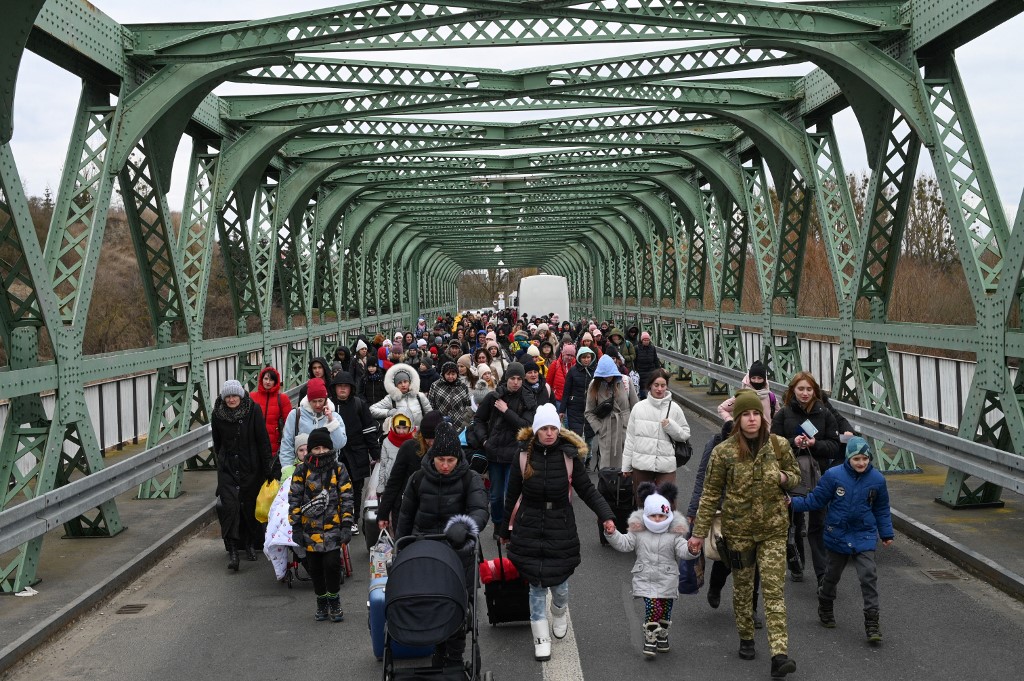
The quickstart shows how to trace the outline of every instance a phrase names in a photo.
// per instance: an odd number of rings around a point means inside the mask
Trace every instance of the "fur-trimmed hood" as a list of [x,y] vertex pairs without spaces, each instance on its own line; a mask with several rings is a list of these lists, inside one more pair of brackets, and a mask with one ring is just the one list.
[[396,363],[389,368],[385,374],[384,379],[384,386],[389,396],[396,402],[401,399],[403,395],[396,385],[395,378],[395,374],[404,370],[410,375],[410,388],[409,393],[414,395],[419,393],[420,387],[420,377],[418,371],[408,364],[404,363]]
[[[563,427],[559,429],[559,436],[578,451],[577,455],[580,459],[584,459],[589,450],[584,440],[576,433]],[[529,442],[526,448],[528,453],[532,453],[534,443],[536,442],[533,429],[529,427],[520,428],[516,439],[521,442]]]
[[[673,520],[667,531],[674,534],[686,535],[690,530],[690,525],[683,513],[678,510],[673,510]],[[636,509],[630,516],[628,520],[628,530],[636,533],[648,531],[643,522],[643,509]]]

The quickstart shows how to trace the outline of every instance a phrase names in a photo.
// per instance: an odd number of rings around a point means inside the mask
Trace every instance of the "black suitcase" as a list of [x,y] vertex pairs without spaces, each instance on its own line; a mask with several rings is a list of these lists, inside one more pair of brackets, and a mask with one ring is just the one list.
[[[501,623],[516,622],[525,622],[530,620],[529,592],[529,584],[521,576],[514,579],[499,579],[483,585],[488,619],[489,624],[493,626]],[[503,553],[500,541],[498,547],[498,564],[502,563]],[[481,551],[480,560],[483,560]]]
[[[610,505],[615,517],[615,525],[619,532],[626,533],[628,528],[628,519],[634,509],[632,479],[623,476],[620,469],[609,467],[598,470],[598,491]],[[599,536],[602,544],[607,544],[602,524],[598,521]]]

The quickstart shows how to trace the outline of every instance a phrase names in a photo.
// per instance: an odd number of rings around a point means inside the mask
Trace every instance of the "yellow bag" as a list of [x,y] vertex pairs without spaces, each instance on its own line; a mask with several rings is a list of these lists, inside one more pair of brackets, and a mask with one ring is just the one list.
[[255,517],[259,523],[266,523],[268,519],[271,506],[280,488],[280,483],[276,480],[264,483],[259,492],[256,504]]

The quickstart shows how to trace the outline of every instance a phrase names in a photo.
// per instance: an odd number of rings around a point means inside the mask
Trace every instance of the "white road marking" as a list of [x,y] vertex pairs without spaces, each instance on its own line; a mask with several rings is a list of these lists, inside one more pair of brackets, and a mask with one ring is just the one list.
[[[566,636],[560,640],[551,635],[552,645],[551,659],[542,663],[543,681],[584,681],[578,646],[574,634],[571,617],[571,608],[567,615],[568,629]],[[548,592],[547,607],[550,613],[550,592]]]

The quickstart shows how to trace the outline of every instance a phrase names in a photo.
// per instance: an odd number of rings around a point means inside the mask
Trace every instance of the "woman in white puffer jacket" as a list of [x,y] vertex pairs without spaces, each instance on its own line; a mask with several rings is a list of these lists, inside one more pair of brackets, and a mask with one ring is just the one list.
[[631,411],[628,422],[621,469],[625,476],[631,476],[634,490],[638,489],[641,483],[649,481],[660,487],[665,482],[675,484],[676,470],[674,442],[689,440],[690,428],[681,407],[673,401],[671,393],[668,389],[669,373],[659,368],[650,374],[647,397],[636,404]]

